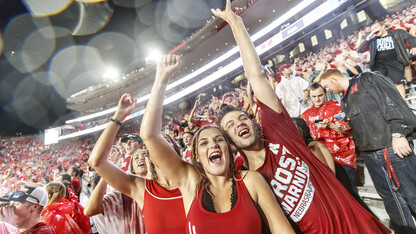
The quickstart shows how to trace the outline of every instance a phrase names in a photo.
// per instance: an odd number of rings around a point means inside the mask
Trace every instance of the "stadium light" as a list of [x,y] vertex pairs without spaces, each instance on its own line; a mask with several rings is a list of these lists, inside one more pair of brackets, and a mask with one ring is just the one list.
[[119,73],[116,69],[112,68],[108,68],[103,75],[103,79],[111,80],[115,80],[119,77]]
[[145,59],[145,61],[146,63],[158,61],[159,59],[162,55],[162,53],[160,51],[156,50],[152,50],[149,54]]

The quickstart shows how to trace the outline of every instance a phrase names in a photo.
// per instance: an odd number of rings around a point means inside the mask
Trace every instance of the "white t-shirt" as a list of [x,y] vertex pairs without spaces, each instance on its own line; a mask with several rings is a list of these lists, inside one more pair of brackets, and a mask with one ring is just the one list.
[[308,90],[309,83],[305,80],[299,76],[295,76],[289,79],[282,76],[280,81],[276,88],[276,93],[279,98],[291,117],[296,117],[300,116],[303,112],[311,107],[311,104],[308,100],[308,104],[306,106],[302,105],[300,101],[304,99],[304,90]]

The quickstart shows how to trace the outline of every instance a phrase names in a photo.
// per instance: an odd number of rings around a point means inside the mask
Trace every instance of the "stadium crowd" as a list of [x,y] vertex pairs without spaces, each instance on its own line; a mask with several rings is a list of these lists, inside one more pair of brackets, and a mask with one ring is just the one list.
[[[414,202],[415,176],[406,174],[407,169],[393,170],[399,164],[393,157],[409,160],[409,165],[415,165],[415,156],[407,141],[412,140],[416,127],[416,118],[404,101],[405,94],[404,83],[413,81],[412,48],[416,48],[416,6],[407,7],[403,12],[386,16],[348,37],[327,45],[318,52],[302,58],[295,58],[293,64],[268,64],[262,67],[239,17],[230,10],[228,5],[225,11],[213,10],[214,15],[228,21],[240,48],[247,79],[240,80],[237,88],[218,90],[211,94],[198,95],[190,109],[162,112],[162,102],[165,85],[180,63],[179,58],[168,55],[158,63],[156,79],[141,126],[120,122],[134,110],[134,97],[122,95],[116,112],[101,136],[91,136],[45,146],[37,135],[18,139],[2,138],[0,144],[0,195],[7,196],[13,205],[26,202],[37,205],[24,207],[33,217],[31,222],[21,222],[18,209],[14,208],[15,218],[10,217],[10,202],[0,212],[0,232],[16,233],[32,233],[43,228],[43,233],[115,233],[189,233],[224,232],[245,233],[276,232],[335,233],[390,233],[360,198],[355,185],[356,152],[360,151],[392,222],[390,228],[399,233],[411,233],[416,231],[411,211],[416,209]],[[386,122],[381,122],[372,114],[360,115],[360,121],[355,120],[359,110],[375,111],[368,98],[372,91],[359,93],[366,88],[376,90],[379,98],[377,103]],[[387,138],[368,143],[365,130],[384,135],[387,128]],[[381,158],[383,171],[368,159],[372,155]],[[373,48],[371,42],[390,37],[383,42],[384,49]],[[368,102],[358,105],[351,94],[355,92]],[[396,48],[407,48],[406,54],[391,54]],[[228,221],[239,218],[241,225],[230,227]],[[406,61],[392,65],[391,55]],[[82,202],[82,194],[89,196],[88,202]],[[256,170],[265,176],[272,189],[267,184]],[[290,131],[297,128],[302,138]],[[384,104],[382,94],[387,98],[390,105]],[[230,215],[234,209],[239,209],[239,214]],[[85,215],[91,216],[93,228]],[[260,154],[263,161],[254,160]],[[277,178],[279,171],[286,176]],[[82,125],[79,129],[86,129],[89,125]],[[244,144],[253,138],[253,144]],[[256,125],[250,125],[250,117]],[[289,169],[280,171],[274,167]],[[228,213],[224,217],[216,213]],[[289,181],[294,176],[297,180]],[[216,124],[220,127],[209,127]]]
[[[289,68],[296,71],[296,75],[302,78],[311,84],[315,81],[319,81],[319,73],[329,67],[339,69],[350,76],[363,72],[370,71],[370,52],[367,50],[360,52],[357,51],[365,36],[371,31],[370,24],[366,26],[350,35],[345,39],[339,39],[331,43],[327,44],[316,53],[311,52],[302,57],[295,57],[292,64],[276,64],[272,60],[264,66],[270,68],[275,79],[275,86],[280,82],[284,68]],[[400,12],[385,16],[376,21],[384,24],[388,28],[393,30],[400,29],[404,29],[412,35],[416,36],[416,23],[415,25],[416,10],[415,6],[411,6]],[[410,63],[405,69],[405,82],[412,82],[416,74],[416,66],[412,56]],[[67,133],[71,133],[84,130],[101,124],[108,123],[108,119],[102,119],[92,123],[84,123],[74,126],[76,128]],[[218,99],[222,99],[224,94],[228,92],[234,93],[237,92],[241,96],[247,93],[240,94],[239,89],[233,89],[229,90],[225,87],[221,89],[221,84],[219,89],[212,93],[214,103]],[[179,121],[192,110],[186,110],[180,111],[176,110],[174,115],[177,116]],[[340,97],[335,95],[328,94],[328,96],[336,100],[340,101]],[[207,104],[210,100],[203,96],[203,102]],[[296,102],[305,97],[298,96]],[[186,88],[186,86],[181,86],[178,90]],[[244,84],[245,82],[240,80],[238,83]],[[196,111],[201,111],[201,106]],[[404,88],[401,92],[403,97]],[[205,77],[200,77],[196,79],[201,79]],[[282,92],[278,93],[282,95]]]

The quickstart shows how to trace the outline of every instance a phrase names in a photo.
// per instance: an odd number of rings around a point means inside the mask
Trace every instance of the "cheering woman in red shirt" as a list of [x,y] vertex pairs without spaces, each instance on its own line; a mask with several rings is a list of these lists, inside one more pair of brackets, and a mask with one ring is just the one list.
[[[126,173],[110,162],[108,158],[115,138],[124,118],[131,113],[135,106],[136,100],[128,94],[124,94],[120,100],[116,112],[106,128],[98,140],[93,150],[90,155],[88,162],[102,178],[106,182],[117,190],[134,199],[138,204],[144,217],[145,223],[145,229],[148,234],[162,234],[166,233],[181,234],[185,233],[185,213],[183,205],[182,196],[178,188],[156,167],[150,166],[152,181],[138,176]],[[177,156],[180,161],[179,151],[172,139],[167,136],[163,136],[167,138],[168,145]],[[140,164],[146,166],[146,164],[153,165],[147,156],[146,161]]]
[[[196,133],[192,142],[191,164],[182,161],[161,134],[162,103],[169,79],[179,67],[180,61],[178,56],[172,55],[166,55],[157,64],[156,77],[148,104],[141,124],[141,135],[150,153],[151,159],[181,191],[187,216],[186,232],[194,234],[199,233],[261,233],[263,228],[268,228],[274,233],[294,233],[285,217],[267,183],[259,173],[252,171],[238,172],[234,171],[233,155],[230,145],[217,126],[206,126]],[[262,228],[262,220],[266,225]],[[230,225],[237,222],[239,225]]]

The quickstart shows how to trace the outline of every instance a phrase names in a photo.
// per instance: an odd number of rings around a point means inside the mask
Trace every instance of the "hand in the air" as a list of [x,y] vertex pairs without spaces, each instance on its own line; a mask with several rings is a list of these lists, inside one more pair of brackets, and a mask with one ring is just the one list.
[[168,82],[170,77],[177,71],[180,65],[180,59],[178,55],[167,54],[167,55],[162,56],[162,58],[158,61],[157,66],[157,72],[156,79],[160,79],[164,82]]
[[125,117],[131,114],[134,109],[136,105],[136,98],[135,98],[129,94],[123,94],[119,101],[117,108],[117,110],[113,118],[120,121],[123,121]]
[[226,7],[223,11],[218,8],[216,9],[211,9],[211,12],[217,17],[219,17],[223,19],[228,22],[232,22],[231,21],[239,18],[240,17],[236,15],[231,8],[231,5],[230,0],[227,0],[226,3]]

